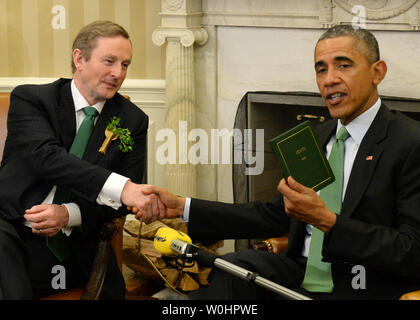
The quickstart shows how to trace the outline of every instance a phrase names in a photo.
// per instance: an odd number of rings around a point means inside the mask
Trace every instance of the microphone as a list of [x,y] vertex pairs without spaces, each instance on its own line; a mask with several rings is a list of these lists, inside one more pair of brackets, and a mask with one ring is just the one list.
[[212,267],[213,263],[216,258],[216,255],[204,250],[197,246],[193,244],[190,237],[186,234],[177,230],[167,227],[160,227],[156,233],[154,239],[154,246],[156,250],[167,256],[177,256],[180,258],[189,262],[195,260],[201,265],[205,267]]
[[192,244],[191,238],[186,234],[180,231],[167,227],[160,227],[156,233],[154,239],[154,245],[155,249],[165,255],[172,256],[176,255],[180,253],[183,254],[182,252],[185,248],[187,244]]
[[284,287],[260,276],[257,273],[249,271],[243,268],[229,262],[193,244],[190,237],[186,234],[168,227],[162,227],[158,229],[154,238],[154,248],[166,256],[176,256],[181,259],[187,261],[195,260],[201,265],[207,267],[216,267],[247,281],[251,281],[258,285],[274,292],[278,294],[294,300],[311,300],[310,298]]

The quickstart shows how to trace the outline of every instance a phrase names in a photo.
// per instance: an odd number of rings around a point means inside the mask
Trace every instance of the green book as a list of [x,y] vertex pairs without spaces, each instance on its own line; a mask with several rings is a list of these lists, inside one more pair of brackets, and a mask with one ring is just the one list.
[[280,164],[284,178],[291,176],[298,182],[317,191],[323,188],[334,181],[335,178],[328,161],[314,133],[313,126],[310,121],[306,121],[270,140],[268,140],[274,152],[276,158]]

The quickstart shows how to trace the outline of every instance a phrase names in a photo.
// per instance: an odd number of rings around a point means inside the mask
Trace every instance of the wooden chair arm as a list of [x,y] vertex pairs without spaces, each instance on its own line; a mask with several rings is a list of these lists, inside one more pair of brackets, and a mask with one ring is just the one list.
[[407,293],[401,296],[399,300],[420,300],[420,290],[416,291],[415,291]]
[[101,228],[99,235],[99,239],[91,272],[88,282],[85,288],[77,288],[60,292],[52,295],[40,298],[43,300],[95,300],[99,299],[106,273],[111,248],[111,244],[114,240],[114,238],[119,236],[120,232],[122,237],[122,229],[117,229],[121,222],[122,218],[117,218],[112,221],[105,223]]
[[[257,243],[253,245],[253,249],[263,251],[267,251],[272,252],[276,254],[279,254],[286,251],[288,247],[288,238],[286,237],[281,237],[279,238],[270,238],[261,242]],[[404,294],[398,299],[400,300],[420,300],[420,290],[416,291],[415,291]]]
[[257,243],[253,245],[253,249],[263,251],[267,251],[272,252],[276,254],[278,254],[282,253],[286,251],[288,247],[288,237],[279,237],[277,238],[270,238],[261,242]]
[[116,232],[116,227],[114,222],[106,222],[102,227],[100,231],[99,238],[98,246],[94,260],[92,269],[89,280],[83,293],[80,298],[80,300],[98,300],[101,292],[107,269],[108,262],[111,248],[111,240]]
[[116,218],[113,221],[115,229],[115,233],[111,240],[111,244],[117,259],[117,264],[121,272],[122,272],[122,260],[123,252],[122,254],[123,248],[123,230],[126,219],[125,215],[124,217]]

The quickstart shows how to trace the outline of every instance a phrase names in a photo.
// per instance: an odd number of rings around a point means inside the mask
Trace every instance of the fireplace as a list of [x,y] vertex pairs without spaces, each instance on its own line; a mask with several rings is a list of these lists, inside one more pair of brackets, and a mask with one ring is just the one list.
[[[235,203],[241,203],[259,200],[264,202],[268,200],[275,194],[277,185],[281,177],[281,170],[268,143],[270,139],[306,120],[310,120],[315,126],[331,118],[319,93],[303,92],[248,92],[242,99],[238,107],[234,124],[234,128],[242,132],[246,129],[251,129],[252,135],[252,150],[244,142],[233,144],[233,152],[240,152],[245,155],[249,151],[254,157],[258,153],[263,153],[263,169],[260,175],[246,175],[246,169],[250,167],[245,162],[232,165],[233,198]],[[382,101],[391,109],[399,110],[420,122],[420,99],[393,97],[382,96]],[[264,129],[264,148],[256,148],[256,129]],[[240,250],[246,248],[259,239],[235,241],[235,249]]]

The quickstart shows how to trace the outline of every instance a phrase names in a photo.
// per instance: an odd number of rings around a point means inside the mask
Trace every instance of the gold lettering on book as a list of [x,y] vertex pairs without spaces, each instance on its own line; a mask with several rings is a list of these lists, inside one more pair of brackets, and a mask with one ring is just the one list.
[[302,147],[297,150],[296,151],[296,155],[298,155],[305,151],[306,151],[306,147],[304,146]]

